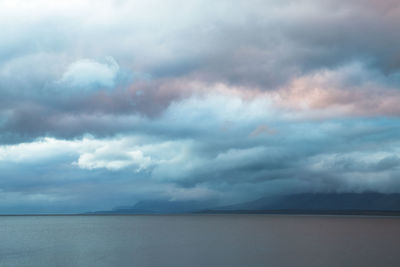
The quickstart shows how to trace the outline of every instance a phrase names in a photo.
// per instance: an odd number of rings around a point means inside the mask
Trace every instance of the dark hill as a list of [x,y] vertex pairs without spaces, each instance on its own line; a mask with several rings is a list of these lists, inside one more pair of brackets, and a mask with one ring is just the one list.
[[400,215],[400,194],[364,193],[304,193],[275,197],[265,197],[249,202],[229,206],[217,207],[214,202],[200,201],[179,201],[157,200],[140,201],[135,205],[131,207],[124,207],[116,208],[110,211],[104,211],[94,212],[94,214],[159,214],[194,213],[271,213],[294,214],[364,214],[387,215]]
[[208,212],[236,213],[262,213],[262,211],[275,213],[274,211],[282,211],[282,213],[332,213],[336,214],[344,211],[355,212],[359,211],[362,213],[365,211],[372,212],[400,212],[400,194],[365,193],[305,193],[276,197],[278,198],[266,197],[253,201],[230,206],[221,207],[207,211]]

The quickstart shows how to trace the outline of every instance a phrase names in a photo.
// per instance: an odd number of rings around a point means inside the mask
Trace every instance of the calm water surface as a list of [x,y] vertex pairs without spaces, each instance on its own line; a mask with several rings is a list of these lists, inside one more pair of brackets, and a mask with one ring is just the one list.
[[400,266],[400,218],[321,216],[282,216],[260,215],[188,215],[186,216],[42,216],[0,217],[0,266],[175,266],[293,266]]

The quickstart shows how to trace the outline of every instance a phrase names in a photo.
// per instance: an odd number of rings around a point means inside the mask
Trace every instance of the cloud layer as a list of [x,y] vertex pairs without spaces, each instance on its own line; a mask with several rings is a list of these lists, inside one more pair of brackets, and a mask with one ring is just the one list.
[[18,1],[0,1],[0,40],[0,209],[0,213],[37,212],[73,212],[126,206],[145,199],[204,200],[227,204],[264,196],[300,192],[339,192],[357,191],[400,192],[400,185],[397,181],[400,168],[399,134],[400,96],[400,38],[397,33],[400,23],[400,4],[396,1],[357,0],[345,1],[317,0],[285,1],[197,1],[101,1]]

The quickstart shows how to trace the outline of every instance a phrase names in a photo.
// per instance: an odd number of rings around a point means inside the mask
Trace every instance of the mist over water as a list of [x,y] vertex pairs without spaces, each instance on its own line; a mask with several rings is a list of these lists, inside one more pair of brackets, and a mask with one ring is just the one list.
[[179,215],[175,216],[0,216],[0,267],[17,266],[313,266],[398,266],[400,256],[397,252],[400,238],[400,219],[385,217],[304,216],[242,215]]

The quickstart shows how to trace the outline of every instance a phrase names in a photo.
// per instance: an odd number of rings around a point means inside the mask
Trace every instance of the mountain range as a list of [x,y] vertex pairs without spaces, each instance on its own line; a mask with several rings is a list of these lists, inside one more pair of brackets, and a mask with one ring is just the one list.
[[242,214],[244,213],[299,214],[355,214],[400,215],[400,194],[388,194],[370,192],[366,193],[307,193],[288,195],[277,197],[264,197],[253,201],[227,206],[215,206],[214,202],[206,201],[180,201],[158,200],[141,201],[130,207],[119,207],[109,211],[102,211],[92,212],[95,214],[170,214],[193,213],[204,213],[208,214],[213,213],[238,213]]

